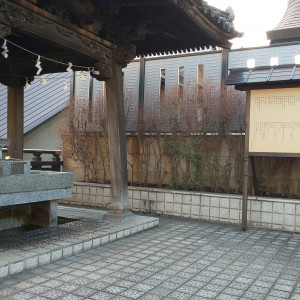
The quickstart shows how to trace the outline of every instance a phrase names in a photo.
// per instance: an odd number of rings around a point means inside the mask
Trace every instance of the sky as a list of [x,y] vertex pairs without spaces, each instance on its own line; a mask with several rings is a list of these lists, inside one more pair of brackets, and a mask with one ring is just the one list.
[[286,10],[288,4],[288,0],[205,0],[208,4],[224,10],[229,6],[231,6],[235,15],[234,25],[236,30],[240,32],[244,32],[244,37],[242,38],[232,40],[233,45],[232,48],[242,48],[269,45],[269,42],[266,37],[266,31],[271,30],[279,24]]

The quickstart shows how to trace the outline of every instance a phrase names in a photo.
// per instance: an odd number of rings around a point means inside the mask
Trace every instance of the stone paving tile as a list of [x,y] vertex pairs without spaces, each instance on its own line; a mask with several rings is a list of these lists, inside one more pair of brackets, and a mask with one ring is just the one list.
[[104,245],[72,257],[65,258],[54,263],[0,280],[0,299],[19,299],[41,300],[45,299],[80,300],[84,299],[91,300],[105,299],[124,300],[136,299],[153,300],[161,299],[168,300],[184,299],[251,300],[269,299],[276,300],[289,299],[300,300],[300,235],[296,234],[257,229],[250,229],[246,232],[241,232],[239,228],[235,226],[168,218],[161,218],[159,227],[119,240]]

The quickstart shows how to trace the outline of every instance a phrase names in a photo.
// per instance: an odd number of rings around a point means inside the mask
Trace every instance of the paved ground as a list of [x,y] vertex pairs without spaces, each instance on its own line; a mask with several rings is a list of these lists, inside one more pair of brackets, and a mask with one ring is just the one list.
[[103,220],[104,215],[108,212],[97,209],[65,206],[59,206],[58,212],[59,216],[73,221],[58,226],[47,228],[43,228],[27,231],[23,228],[19,228],[0,232],[0,279],[8,277],[24,271],[43,266],[49,263],[96,248],[109,242],[123,238],[153,227],[159,225],[159,219],[146,216],[137,216],[122,223],[111,222],[107,220]]
[[110,243],[98,248],[56,262],[49,265],[19,274],[5,280],[0,281],[0,299],[28,299],[32,300],[45,299],[147,299],[151,300],[162,299],[256,299],[300,299],[300,234],[264,230],[252,229],[245,233],[240,232],[238,227],[226,225],[166,218],[161,218],[159,227]]

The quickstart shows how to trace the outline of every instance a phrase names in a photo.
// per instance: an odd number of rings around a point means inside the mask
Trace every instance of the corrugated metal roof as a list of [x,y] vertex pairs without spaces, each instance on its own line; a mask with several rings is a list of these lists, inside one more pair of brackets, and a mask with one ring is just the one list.
[[280,66],[278,67],[269,67],[254,69],[239,69],[231,70],[226,82],[227,85],[235,85],[237,89],[243,89],[248,88],[254,85],[262,85],[287,84],[291,84],[300,83],[300,66]]
[[[37,76],[29,88],[24,90],[24,134],[25,134],[31,131],[60,112],[67,105],[70,95],[70,84],[69,75],[65,73],[58,73],[56,74],[51,74],[47,75],[47,83],[43,85],[40,82],[40,77]],[[7,87],[0,84],[0,137],[6,137],[7,131]],[[64,90],[62,87],[65,79],[68,85],[68,88]]]

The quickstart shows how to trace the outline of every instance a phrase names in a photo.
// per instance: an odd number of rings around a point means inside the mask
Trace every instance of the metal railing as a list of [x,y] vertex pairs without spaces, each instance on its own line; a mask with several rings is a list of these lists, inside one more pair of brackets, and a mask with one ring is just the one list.
[[[23,153],[26,154],[32,154],[31,167],[32,170],[53,171],[60,172],[61,170],[61,166],[63,166],[63,161],[61,161],[61,157],[62,151],[60,150],[56,150],[36,149],[23,149]],[[42,155],[44,154],[48,154],[52,155],[52,160],[42,160]],[[2,150],[3,152],[7,152],[7,148],[3,148]]]

